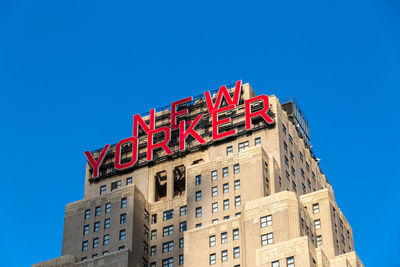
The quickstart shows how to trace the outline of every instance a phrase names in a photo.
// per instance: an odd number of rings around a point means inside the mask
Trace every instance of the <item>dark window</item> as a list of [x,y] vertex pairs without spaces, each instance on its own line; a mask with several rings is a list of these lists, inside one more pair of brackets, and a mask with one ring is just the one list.
[[173,218],[173,209],[165,211],[164,210],[163,216],[163,220],[165,221]]

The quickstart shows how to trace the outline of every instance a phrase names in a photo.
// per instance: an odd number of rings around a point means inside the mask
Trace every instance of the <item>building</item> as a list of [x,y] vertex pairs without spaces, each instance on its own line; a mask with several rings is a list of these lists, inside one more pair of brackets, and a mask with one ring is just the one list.
[[[228,90],[231,96],[238,87],[241,92],[237,105],[221,113],[222,118],[232,118],[220,127],[221,132],[236,130],[235,134],[217,140],[213,138],[212,119],[220,119],[209,115],[206,101],[201,95],[177,106],[180,111],[187,109],[188,113],[181,112],[178,120],[194,120],[198,114],[205,114],[195,129],[206,142],[200,145],[191,135],[186,141],[186,149],[178,150],[179,131],[172,128],[169,146],[173,153],[168,154],[161,147],[154,149],[154,159],[146,160],[147,137],[143,130],[139,131],[137,149],[138,160],[133,166],[120,170],[115,168],[115,156],[118,145],[110,146],[101,163],[97,177],[91,163],[87,162],[84,199],[66,205],[62,257],[32,265],[36,267],[55,266],[115,266],[119,267],[156,266],[241,266],[304,267],[308,266],[329,267],[359,267],[364,266],[355,252],[352,229],[335,202],[334,193],[311,150],[308,122],[295,100],[281,104],[276,96],[270,94],[268,114],[274,121],[269,123],[261,118],[251,119],[251,129],[247,129],[245,122],[246,110],[245,101],[257,97],[250,85],[241,83]],[[155,115],[155,127],[170,126],[173,108],[160,109]],[[122,165],[130,162],[134,144],[125,142],[119,147]],[[265,101],[251,102],[250,111],[264,110]],[[93,151],[94,158],[100,158],[103,150]],[[151,123],[151,113],[143,118],[146,123]],[[152,142],[163,139],[157,134]],[[212,92],[211,96],[216,99],[219,92]],[[222,107],[230,102],[222,102]]]

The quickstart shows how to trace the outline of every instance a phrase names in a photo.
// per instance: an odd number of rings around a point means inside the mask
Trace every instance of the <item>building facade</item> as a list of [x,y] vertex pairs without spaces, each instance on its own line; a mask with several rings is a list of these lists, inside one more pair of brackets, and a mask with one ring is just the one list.
[[[235,130],[236,134],[217,140],[212,139],[212,124],[206,101],[200,96],[178,108],[187,108],[188,112],[178,120],[194,120],[198,114],[205,114],[195,129],[206,142],[200,145],[194,138],[187,138],[185,151],[178,150],[179,129],[171,129],[171,138],[168,145],[174,153],[168,155],[162,148],[155,149],[153,161],[146,160],[146,134],[141,130],[138,134],[138,163],[122,171],[114,168],[116,147],[111,145],[100,167],[98,177],[93,178],[93,168],[88,161],[86,170],[84,199],[68,204],[65,211],[64,233],[61,257],[33,265],[34,267],[57,266],[100,266],[135,267],[200,266],[331,267],[359,267],[364,266],[355,252],[352,228],[336,204],[333,190],[318,165],[318,160],[311,151],[308,122],[295,100],[281,104],[276,96],[270,94],[268,115],[273,119],[273,123],[267,123],[261,118],[253,118],[251,130],[245,128],[245,101],[256,96],[249,84],[242,84],[238,106],[220,114],[222,118],[230,117],[230,121],[221,126],[221,131]],[[171,126],[171,109],[164,108],[155,114],[155,127]],[[132,144],[126,144],[121,147],[121,163],[129,162],[132,154]],[[263,101],[256,101],[250,106],[253,111],[263,109]],[[101,150],[92,152],[95,158],[99,158]],[[216,100],[218,93],[213,91],[212,98]],[[150,119],[149,115],[143,119],[147,124]],[[234,87],[228,92],[233,95]]]

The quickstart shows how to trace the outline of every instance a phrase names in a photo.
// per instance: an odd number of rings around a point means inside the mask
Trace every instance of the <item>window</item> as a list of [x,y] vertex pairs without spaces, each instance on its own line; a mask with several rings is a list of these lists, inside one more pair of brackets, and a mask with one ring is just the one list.
[[158,223],[157,222],[157,214],[153,214],[152,217],[151,225],[152,224]]
[[83,235],[88,235],[89,233],[89,225],[85,225],[83,231]]
[[100,230],[100,222],[95,222],[94,227],[94,232],[96,232]]
[[196,201],[201,201],[202,197],[202,195],[201,191],[197,191],[196,194]]
[[228,146],[226,149],[226,155],[230,155],[233,154],[233,147],[232,146]]
[[102,185],[100,188],[100,195],[102,195],[106,193],[106,185]]
[[305,173],[303,169],[301,167],[301,174],[304,179],[305,177]]
[[110,220],[108,217],[106,220],[105,218],[104,225],[104,229],[106,229],[110,228]]
[[240,256],[240,247],[236,247],[233,249],[234,257],[235,258],[239,258]]
[[128,177],[126,180],[126,185],[128,185],[132,184],[132,177]]
[[196,218],[198,218],[202,216],[202,208],[201,207],[197,207],[196,210]]
[[284,148],[287,152],[287,143],[284,141],[283,142]]
[[97,248],[99,245],[99,238],[94,238],[93,241],[93,248]]
[[212,254],[210,254],[210,263],[208,264],[212,265],[215,265],[216,263],[216,254],[214,253]]
[[317,204],[313,204],[313,212],[314,214],[319,213],[319,203],[315,203]]
[[287,265],[287,267],[294,267],[295,266],[294,261],[294,257],[290,257],[286,259]]
[[163,259],[162,263],[162,267],[173,267],[173,257],[165,259]]
[[295,170],[292,165],[291,170],[292,174],[295,175]]
[[239,164],[235,164],[234,167],[234,174],[239,174],[240,172],[240,165]]
[[288,167],[289,162],[288,164],[288,158],[285,156],[284,157],[285,163]]
[[314,221],[314,225],[316,229],[320,229],[321,227],[321,223],[320,219],[318,219]]
[[121,180],[114,182],[111,184],[111,191],[113,191],[113,190],[121,188]]
[[272,215],[268,215],[268,216],[261,217],[260,220],[260,224],[261,228],[268,227],[266,226],[271,226],[272,224]]
[[244,150],[248,148],[249,147],[249,143],[248,141],[244,141],[246,142],[239,143],[238,148],[239,146],[239,152]]
[[224,220],[227,220],[231,217],[228,215],[223,217]]
[[199,223],[195,225],[195,228],[199,228],[203,225],[200,223]]
[[215,202],[213,203],[212,204],[212,213],[216,213],[218,210],[218,204],[219,203]]
[[124,213],[125,214],[121,214],[120,217],[120,224],[124,224],[126,221],[126,214]]
[[318,246],[322,245],[322,236],[320,235],[318,235],[316,239],[317,243],[317,247]]
[[218,219],[213,219],[212,222],[213,224],[218,222]]
[[224,167],[223,170],[223,177],[227,177],[228,175],[228,167]]
[[108,255],[109,251],[103,251],[102,255]]
[[233,240],[239,240],[239,229],[234,229],[233,232]]
[[235,180],[234,183],[234,188],[235,190],[239,190],[240,188],[240,180]]
[[84,241],[82,244],[82,251],[87,251],[88,249],[88,241]]
[[157,237],[157,230],[152,230],[151,233],[151,240],[155,240]]
[[170,242],[163,243],[163,247],[162,252],[165,253],[172,251],[173,251],[173,241],[168,241]]
[[284,133],[285,135],[286,133],[286,128],[284,124],[282,124],[282,130]]
[[258,137],[254,139],[254,142],[255,146],[261,146],[261,137]]
[[103,245],[108,245],[109,243],[109,234],[105,235],[103,237]]
[[184,256],[185,255],[181,254],[179,256],[179,265],[183,265],[184,263]]
[[221,244],[227,243],[227,232],[223,232],[222,234],[221,232]]
[[165,221],[173,218],[173,209],[165,211],[163,213],[163,221]]
[[85,214],[84,218],[87,219],[91,218],[90,217],[90,209],[86,209],[88,210],[85,210]]
[[105,213],[107,213],[111,212],[111,203],[106,203],[105,209]]
[[264,246],[270,244],[274,243],[273,242],[273,233],[269,233],[267,234],[261,235],[261,245]]
[[221,261],[224,262],[228,260],[228,251],[227,250],[223,250],[221,253]]
[[87,259],[87,257],[82,257],[81,260],[83,262],[85,262]]
[[224,210],[229,209],[229,199],[225,199],[223,203],[223,208]]
[[289,181],[290,178],[290,175],[286,170],[286,177]]
[[236,196],[235,199],[235,206],[237,207],[241,205],[241,197],[240,196]]
[[218,190],[217,186],[212,187],[212,191],[211,189],[212,193],[212,197],[214,197],[218,195]]
[[280,265],[279,266],[279,261],[275,261],[273,262],[272,263],[272,267],[279,267]]
[[121,208],[126,208],[127,206],[127,199],[126,198],[122,198],[121,201]]
[[155,256],[156,254],[156,246],[152,246],[150,252],[150,256]]
[[209,247],[214,247],[216,244],[216,237],[217,236],[213,235],[209,237]]
[[184,248],[184,238],[180,238],[179,241],[179,248]]
[[294,191],[297,192],[297,186],[295,182],[293,180],[292,182],[292,186]]
[[125,240],[125,236],[126,232],[125,230],[120,230],[119,235],[119,240]]
[[186,206],[181,206],[180,209],[180,216],[183,216],[187,214],[187,206],[185,205]]
[[230,184],[226,183],[224,184],[223,185],[223,193],[228,193],[229,191],[229,185]]
[[211,180],[213,181],[217,180],[217,171],[215,170],[211,172]]
[[291,144],[293,144],[293,139],[291,135],[289,133],[288,138]]
[[163,228],[163,237],[168,236],[173,234],[173,225],[169,225],[171,226],[167,226]]
[[187,230],[187,222],[185,221],[183,222],[181,222],[180,225],[180,232],[183,232]]
[[124,250],[125,248],[125,246],[121,246],[117,249],[120,250]]
[[200,185],[201,183],[201,175],[197,175],[195,178],[195,183],[196,185]]
[[95,216],[100,216],[101,214],[101,207],[99,206],[98,205],[95,209]]

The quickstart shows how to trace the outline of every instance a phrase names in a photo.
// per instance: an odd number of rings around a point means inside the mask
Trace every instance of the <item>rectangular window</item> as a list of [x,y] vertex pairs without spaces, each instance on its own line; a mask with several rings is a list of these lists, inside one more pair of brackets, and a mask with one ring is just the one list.
[[228,260],[228,251],[227,250],[223,250],[221,253],[221,261],[224,262]]
[[151,240],[155,240],[157,237],[157,230],[152,230],[151,233]]
[[108,218],[106,219],[105,220],[104,225],[104,229],[106,229],[110,228],[110,219]]
[[107,213],[111,212],[111,203],[106,203],[105,213]]
[[145,208],[144,210],[144,220],[147,222],[149,222],[149,213]]
[[96,232],[100,230],[100,222],[95,222],[94,227],[94,232]]
[[288,138],[291,144],[293,144],[293,139],[291,135],[289,133]]
[[99,245],[99,238],[94,238],[93,241],[93,248],[97,248]]
[[127,206],[127,199],[126,198],[122,198],[121,201],[121,208],[126,208]]
[[215,170],[211,172],[211,180],[213,181],[217,180],[217,171]]
[[126,214],[124,213],[125,214],[121,214],[120,217],[120,224],[124,224],[126,221]]
[[103,251],[102,255],[108,255],[109,251]]
[[216,244],[216,237],[217,236],[213,235],[209,237],[209,247],[214,247]]
[[254,139],[255,146],[261,146],[261,137],[258,137]]
[[268,216],[261,217],[260,220],[260,227],[263,228],[269,226],[273,225],[272,224],[272,215],[268,215]]
[[288,167],[289,162],[288,164],[288,158],[285,156],[284,157],[285,163]]
[[150,256],[155,256],[156,254],[156,246],[152,246],[150,252]]
[[240,165],[239,164],[235,164],[234,167],[234,174],[239,174],[240,172]]
[[319,203],[315,203],[317,204],[313,204],[313,213],[315,214],[319,213]]
[[87,251],[88,249],[88,241],[84,241],[82,244],[82,251]]
[[290,178],[290,175],[286,170],[286,177],[289,181]]
[[237,207],[241,205],[241,197],[239,196],[235,196],[235,206]]
[[170,242],[163,243],[163,247],[162,252],[165,253],[172,251],[173,251],[173,241],[168,241]]
[[163,213],[163,221],[165,221],[173,218],[173,209],[165,211]]
[[86,209],[88,210],[85,210],[85,214],[84,218],[87,219],[91,218],[90,217],[90,209]]
[[151,225],[152,224],[156,224],[157,222],[157,214],[153,214],[152,217]]
[[276,261],[272,262],[272,267],[280,267],[279,262],[280,261]]
[[294,267],[295,265],[294,261],[294,257],[290,257],[286,259],[287,265],[287,267]]
[[322,244],[322,237],[323,236],[319,235],[316,237],[317,245],[317,246],[321,246]]
[[119,240],[125,240],[126,230],[120,230],[119,235]]
[[83,231],[83,235],[88,235],[89,233],[89,225],[85,225]]
[[162,267],[173,267],[173,257],[165,259],[163,259],[162,263]]
[[215,265],[216,263],[216,254],[214,253],[212,254],[210,254],[210,265]]
[[231,217],[228,215],[223,217],[224,220],[227,220]]
[[244,150],[248,148],[249,147],[249,143],[248,141],[244,141],[246,142],[239,143],[238,148],[239,148],[239,152]]
[[229,191],[229,185],[230,184],[226,183],[224,184],[223,185],[223,193],[228,193]]
[[221,244],[227,243],[227,232],[223,232],[222,234],[221,232]]
[[120,250],[124,250],[125,248],[125,246],[121,246],[117,249]]
[[292,165],[291,170],[292,174],[295,175],[295,170]]
[[126,180],[126,185],[128,185],[132,184],[132,177],[128,177]]
[[171,226],[167,226],[163,228],[163,237],[168,236],[173,234],[173,225],[169,225]]
[[179,248],[184,248],[184,238],[180,238],[179,241]]
[[181,222],[180,225],[180,232],[183,232],[187,230],[187,222],[185,221],[183,222]]
[[223,209],[225,210],[229,209],[229,199],[225,199],[227,200],[224,200],[223,205]]
[[230,155],[233,154],[233,147],[232,146],[228,146],[226,149],[226,155]]
[[234,229],[233,232],[233,240],[239,240],[239,229]]
[[261,245],[264,246],[269,244],[273,244],[273,233],[269,233],[267,234],[261,235]]
[[303,155],[300,151],[299,153],[299,157],[302,162],[303,160]]
[[184,263],[184,256],[185,255],[181,254],[179,256],[179,265],[183,265]]
[[121,188],[121,180],[111,183],[111,191],[113,191],[113,190]]
[[316,229],[320,229],[321,227],[321,223],[320,219],[318,219],[314,221],[314,224]]
[[286,133],[286,128],[284,124],[282,124],[282,130],[285,135]]
[[201,207],[197,207],[196,210],[196,218],[200,218],[202,215],[202,208]]
[[212,213],[216,213],[218,210],[218,204],[219,203],[215,202],[213,203],[212,204]]
[[195,178],[195,185],[200,185],[201,183],[201,175],[197,175]]
[[98,205],[95,209],[95,216],[100,216],[101,214],[101,207],[99,206]]
[[102,185],[100,188],[100,195],[106,194],[106,185]]
[[240,247],[236,247],[233,249],[234,257],[235,258],[239,258],[240,256]]
[[284,148],[287,152],[287,143],[284,141],[283,142]]
[[109,243],[109,235],[107,234],[108,235],[104,235],[103,238],[103,245],[108,245]]
[[201,191],[197,191],[196,194],[196,202],[201,201],[202,197],[202,195]]
[[223,170],[223,177],[227,177],[228,175],[228,167],[224,167]]
[[217,186],[212,187],[212,191],[211,189],[212,193],[212,197],[216,197],[218,194],[218,190]]
[[181,206],[180,209],[180,216],[183,216],[187,214],[187,206],[185,205],[186,206]]
[[212,222],[213,224],[218,222],[218,219],[213,219]]
[[235,190],[239,190],[240,188],[240,180],[235,180],[234,183],[234,188]]

